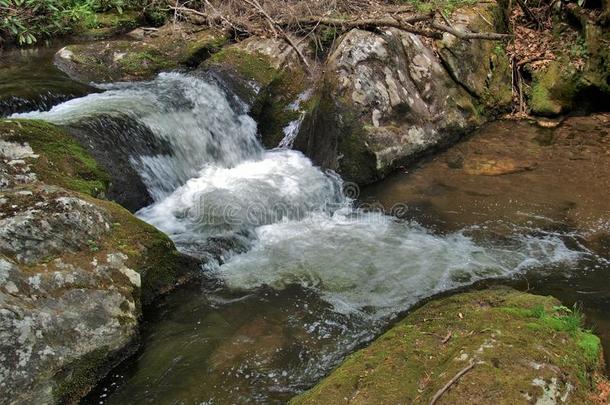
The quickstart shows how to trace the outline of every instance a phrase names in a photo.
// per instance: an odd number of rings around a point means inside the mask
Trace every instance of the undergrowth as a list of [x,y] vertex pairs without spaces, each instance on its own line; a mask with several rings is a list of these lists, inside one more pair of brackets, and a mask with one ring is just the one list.
[[111,11],[121,14],[128,9],[137,9],[144,12],[160,7],[161,0],[0,0],[0,46],[4,42],[13,42],[21,46],[31,45],[45,39],[73,32],[83,28],[95,28],[98,22],[96,13]]

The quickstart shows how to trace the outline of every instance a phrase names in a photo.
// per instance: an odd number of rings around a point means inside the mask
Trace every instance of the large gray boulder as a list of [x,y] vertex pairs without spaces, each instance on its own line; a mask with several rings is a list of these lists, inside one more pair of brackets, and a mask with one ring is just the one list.
[[453,80],[427,42],[415,35],[396,29],[389,29],[379,33],[354,29],[343,36],[328,60],[324,80],[311,112],[305,122],[295,145],[319,164],[337,171],[349,180],[361,183],[369,183],[379,179],[400,165],[407,162],[430,148],[450,141],[480,123],[472,96]]
[[74,403],[115,365],[135,349],[142,306],[190,274],[186,272],[192,264],[177,253],[172,242],[163,234],[134,217],[126,210],[114,203],[96,198],[107,192],[108,176],[80,146],[59,128],[39,121],[3,120],[0,126],[0,403],[23,404]]

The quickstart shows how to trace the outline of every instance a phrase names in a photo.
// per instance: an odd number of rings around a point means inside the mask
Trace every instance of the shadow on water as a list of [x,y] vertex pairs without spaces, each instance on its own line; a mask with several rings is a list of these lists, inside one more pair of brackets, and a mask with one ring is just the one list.
[[53,65],[53,55],[60,46],[51,46],[22,50],[16,49],[0,51],[0,117],[7,116],[16,113],[37,110],[44,111],[61,102],[98,91],[96,88],[73,81]]

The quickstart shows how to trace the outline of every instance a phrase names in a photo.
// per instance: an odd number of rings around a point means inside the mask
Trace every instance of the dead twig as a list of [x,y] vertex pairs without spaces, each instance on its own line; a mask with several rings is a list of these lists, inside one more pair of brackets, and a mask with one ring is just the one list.
[[475,364],[472,360],[469,365],[463,369],[458,372],[449,382],[438,391],[430,401],[430,405],[435,405],[436,403],[449,388],[455,383],[464,375],[474,367],[476,363]]
[[526,4],[524,0],[516,0],[518,4],[524,13],[528,20],[529,20],[534,23],[537,29],[541,29],[542,25],[540,21],[537,17]]
[[485,32],[485,33],[470,32],[460,31],[436,22],[432,22],[431,27],[440,31],[446,32],[459,38],[465,40],[475,39],[492,40],[501,40],[507,38],[511,36],[510,34],[492,33]]

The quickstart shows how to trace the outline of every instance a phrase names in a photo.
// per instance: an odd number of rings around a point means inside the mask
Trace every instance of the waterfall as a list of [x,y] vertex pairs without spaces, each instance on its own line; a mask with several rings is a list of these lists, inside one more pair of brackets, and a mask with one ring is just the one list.
[[[178,73],[162,73],[154,81],[133,83],[129,82],[100,85],[103,92],[89,95],[60,104],[45,112],[32,112],[12,115],[11,118],[35,118],[66,126],[82,126],[94,131],[98,137],[112,136],[117,142],[112,146],[115,153],[123,153],[128,156],[132,167],[138,172],[155,201],[159,201],[193,177],[206,165],[212,164],[228,168],[248,159],[259,159],[264,151],[256,139],[256,124],[246,113],[246,107],[230,101],[216,84],[194,76],[188,76]],[[168,151],[155,152],[154,148],[145,148],[152,142],[146,132],[153,133],[157,144],[167,144]],[[131,132],[127,138],[121,132]],[[100,120],[104,124],[95,126]],[[120,132],[115,136],[111,131]]]
[[[354,207],[352,200],[343,194],[343,181],[335,174],[322,171],[301,153],[286,149],[265,151],[257,139],[256,124],[247,114],[247,107],[206,78],[177,73],[163,73],[150,82],[109,84],[102,87],[103,92],[68,101],[47,111],[17,114],[12,117],[37,118],[68,126],[88,126],[100,137],[108,136],[107,131],[122,132],[112,150],[125,152],[155,201],[137,213],[140,217],[168,234],[184,252],[204,257],[209,238],[233,238],[241,241],[242,250],[225,255],[224,263],[208,263],[207,269],[232,290],[250,290],[265,286],[282,289],[292,283],[315,291],[341,313],[367,313],[378,319],[403,310],[429,295],[486,278],[511,276],[530,267],[573,262],[581,255],[567,247],[559,236],[542,234],[509,238],[499,243],[477,243],[464,232],[439,236],[421,226],[379,213],[365,212]],[[290,129],[284,146],[289,147],[294,130]]]

